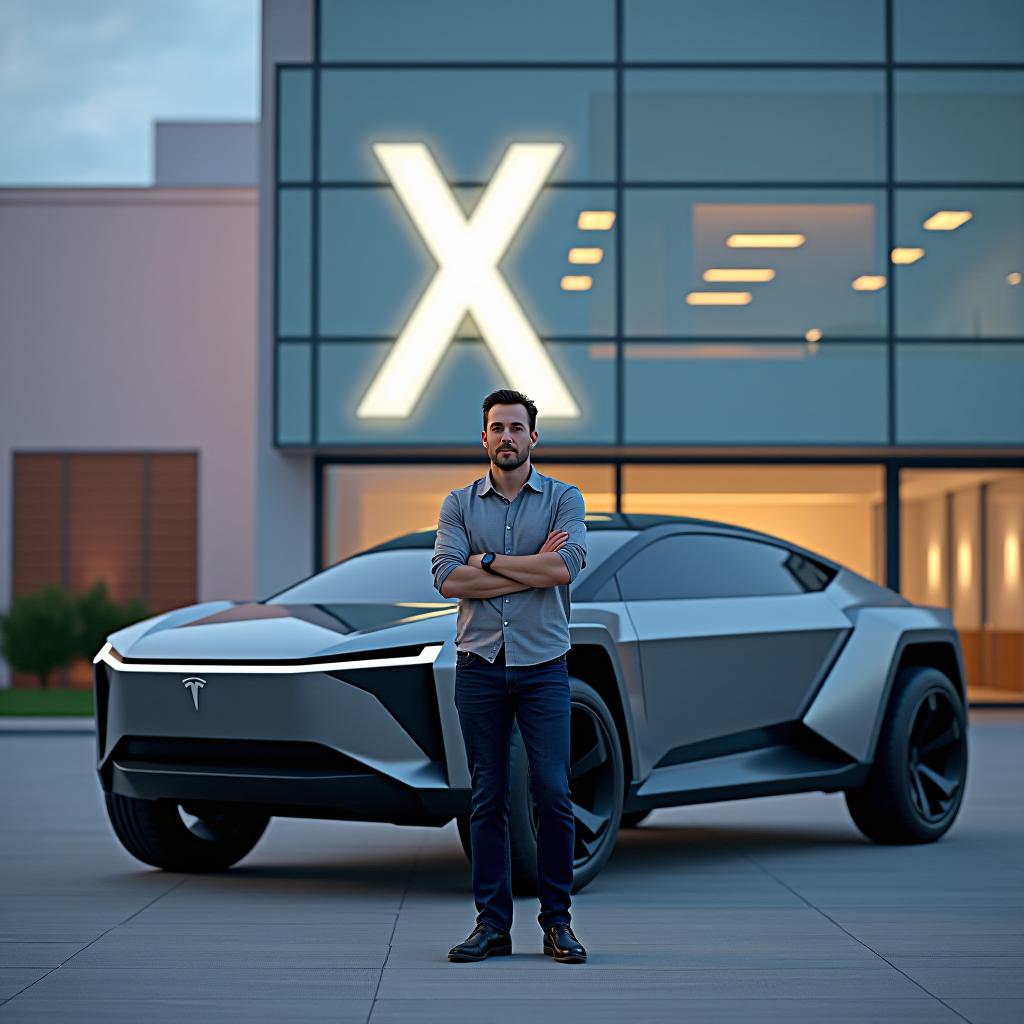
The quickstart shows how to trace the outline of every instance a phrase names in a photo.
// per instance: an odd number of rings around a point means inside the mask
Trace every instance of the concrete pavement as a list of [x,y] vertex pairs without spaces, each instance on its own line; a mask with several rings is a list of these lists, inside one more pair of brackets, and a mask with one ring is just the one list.
[[276,819],[252,854],[226,875],[193,877],[150,870],[122,851],[108,825],[93,767],[93,737],[71,733],[0,733],[0,1024],[17,1021],[328,1020],[339,1022],[501,1022],[556,1015],[560,1024],[633,1021],[884,1022],[1024,1021],[1024,711],[971,711],[969,791],[959,819],[945,839],[924,847],[881,847],[865,842],[849,820],[841,795],[810,794],[657,811],[638,830],[623,832],[610,864],[572,903],[574,930],[591,954],[585,965],[558,965],[542,955],[536,900],[517,899],[512,956],[473,964],[448,964],[445,951],[468,934],[475,915],[468,867],[455,830]]

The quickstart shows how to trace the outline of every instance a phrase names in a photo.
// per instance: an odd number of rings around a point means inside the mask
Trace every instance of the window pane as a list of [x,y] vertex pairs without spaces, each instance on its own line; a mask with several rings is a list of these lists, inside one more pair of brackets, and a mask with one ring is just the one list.
[[432,0],[413,4],[405,0],[375,0],[371,3],[353,3],[349,0],[321,0],[321,52],[323,61],[504,61],[610,60],[614,58],[614,0],[517,0],[513,5],[504,0]]
[[[329,564],[372,546],[413,531],[436,528],[439,509],[444,498],[452,489],[464,486],[481,477],[489,470],[485,455],[483,460],[469,464],[434,464],[410,466],[384,465],[328,465],[323,468],[324,518],[324,564]],[[579,486],[588,511],[614,509],[614,471],[611,466],[555,463],[533,463],[540,473]],[[435,600],[445,600],[435,591]]]
[[786,565],[790,553],[785,549],[771,545],[715,536],[673,536],[655,542],[642,550],[616,573],[624,600],[644,600],[718,598],[804,593],[804,588]]
[[645,71],[627,71],[625,78],[626,178],[635,181],[812,181],[816,180],[873,181],[884,179],[884,75],[875,71]]
[[311,240],[310,236],[311,214],[311,192],[306,189],[283,189],[278,192],[277,254],[277,328],[279,335],[309,335],[311,328]]
[[[400,200],[391,189],[329,189],[321,192],[320,271],[320,330],[324,336],[398,336],[437,271],[437,263]],[[609,190],[546,189],[538,196],[498,267],[534,329],[542,336],[613,336],[615,329],[615,231],[584,231],[576,227],[580,211],[614,209],[614,193]],[[458,189],[458,194],[470,216],[481,189]],[[568,275],[588,278],[588,290],[565,290],[561,280]],[[600,258],[598,264],[570,265],[569,249],[582,249],[588,259]],[[463,335],[478,336],[473,322],[462,324]]]
[[1024,5],[1018,0],[911,0],[895,0],[893,10],[894,54],[897,61],[984,61],[1021,62],[1024,45]]
[[310,397],[311,363],[310,345],[306,343],[279,343],[277,347],[277,377],[276,384],[277,406],[277,444],[310,443]]
[[1024,584],[1022,580],[1022,551],[1024,547],[1024,471],[1017,469],[979,468],[902,470],[900,476],[901,552],[901,592],[914,602],[951,608],[961,643],[969,697],[973,701],[1023,699],[1024,690]]
[[[480,405],[484,395],[500,387],[517,386],[503,375],[487,347],[481,341],[469,340],[450,343],[408,418],[358,418],[357,407],[392,346],[392,342],[358,342],[321,343],[319,347],[319,443],[377,443],[396,445],[443,443],[452,444],[478,444],[482,427]],[[543,343],[556,369],[582,411],[576,419],[546,417],[541,406],[538,418],[538,456],[544,443],[570,441],[585,445],[613,442],[615,425],[614,360],[591,357],[587,343]],[[529,383],[523,387],[530,394]]]
[[886,350],[883,344],[854,343],[814,346],[800,343],[722,344],[705,343],[630,343],[625,349],[625,439],[627,443],[884,443],[886,439]]
[[[914,190],[896,192],[896,246],[909,250],[915,262],[896,266],[896,331],[903,336],[966,337],[1024,337],[1024,191],[996,189],[990,190]],[[941,212],[958,213],[951,225],[968,213],[971,217],[953,230],[929,230],[923,225]]]
[[277,109],[279,138],[279,181],[309,181],[312,176],[312,71],[307,69],[294,69],[284,68],[279,73],[279,96]]
[[626,60],[683,61],[803,61],[884,60],[884,0],[788,0],[782,3],[767,3],[761,0],[652,0],[625,0],[625,42]]
[[[859,291],[853,283],[864,276],[876,286],[886,273],[884,233],[884,194],[880,191],[844,192],[659,190],[626,192],[625,226],[625,333],[647,337],[680,336],[781,336],[801,338],[813,328],[828,337],[885,335],[886,331],[885,287]],[[695,301],[710,301],[705,294],[725,291],[741,297],[745,305],[696,305]],[[722,280],[724,271],[755,271],[739,281]],[[776,243],[775,247],[730,247],[728,241]],[[780,247],[786,241],[796,243],[794,247]]]
[[939,72],[907,71],[895,73],[896,177],[904,181],[1024,181],[1024,72],[984,72],[945,70]]
[[322,71],[321,121],[321,178],[326,181],[387,181],[370,147],[374,142],[427,142],[448,181],[488,182],[508,145],[514,141],[561,142],[566,148],[551,175],[552,180],[610,180],[614,174],[614,76],[611,71],[442,69],[438,70]]
[[684,515],[753,529],[820,554],[878,582],[884,582],[884,469],[877,465],[844,466],[838,465],[778,466],[741,464],[737,465],[626,465],[623,470],[623,512]]
[[1024,437],[1024,345],[972,343],[942,344],[897,344],[897,443],[990,443],[1023,444]]

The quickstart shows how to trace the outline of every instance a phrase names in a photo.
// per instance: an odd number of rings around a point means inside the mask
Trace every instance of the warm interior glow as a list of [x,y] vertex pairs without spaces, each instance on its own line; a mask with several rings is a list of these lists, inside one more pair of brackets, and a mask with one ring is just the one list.
[[774,269],[768,268],[713,268],[704,271],[702,276],[704,281],[711,282],[763,282],[773,280],[776,273]]
[[615,223],[616,215],[615,211],[602,211],[586,210],[580,212],[577,222],[577,227],[582,230],[610,230]]
[[686,297],[687,304],[694,305],[711,305],[732,306],[747,305],[752,301],[752,293],[744,291],[740,292],[723,292],[689,292]]
[[927,554],[927,578],[928,586],[931,591],[939,591],[941,586],[941,551],[938,542],[934,540],[928,543]]
[[815,343],[821,340],[822,332],[819,328],[813,328],[805,332],[805,338],[808,342]]
[[744,233],[729,235],[726,240],[726,245],[731,248],[796,248],[802,246],[806,240],[805,235],[796,233],[780,234],[764,234]]
[[561,278],[560,285],[563,291],[587,291],[592,288],[593,280],[589,275],[566,275]]
[[882,275],[861,275],[852,281],[852,289],[859,291],[873,291],[878,290],[884,287],[886,283],[886,277]]
[[406,418],[411,414],[467,313],[471,315],[503,376],[515,387],[524,389],[549,416],[572,418],[581,416],[576,402],[497,266],[565,148],[561,143],[511,144],[468,219],[427,146],[421,143],[377,143],[372,148],[395,191],[437,263],[437,271],[357,407],[358,418]]
[[603,257],[603,249],[599,247],[575,247],[569,249],[568,258],[569,263],[574,264],[587,264],[592,265],[601,264]]
[[958,545],[957,560],[957,581],[959,586],[963,589],[969,589],[971,585],[972,563],[972,553],[970,541],[967,539],[961,539]]
[[939,210],[923,222],[923,227],[927,230],[954,230],[972,218],[973,214],[969,211]]
[[1015,588],[1019,586],[1021,581],[1021,553],[1019,537],[1016,533],[1011,532],[1006,535],[1004,542],[1004,580],[1007,588]]
[[1019,285],[1022,279],[1022,273],[1014,271],[1007,275],[1007,283],[1012,286]]
[[896,247],[891,250],[891,263],[908,265],[914,263],[923,257],[925,253],[923,248],[909,247]]

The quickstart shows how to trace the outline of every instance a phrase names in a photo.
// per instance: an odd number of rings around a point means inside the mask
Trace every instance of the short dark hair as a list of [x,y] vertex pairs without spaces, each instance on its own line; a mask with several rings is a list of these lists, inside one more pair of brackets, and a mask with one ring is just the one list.
[[529,428],[532,433],[536,428],[537,408],[530,398],[518,391],[510,389],[500,389],[490,393],[484,398],[482,406],[483,414],[483,428],[487,430],[487,420],[489,411],[495,404],[520,404],[526,408],[529,420]]

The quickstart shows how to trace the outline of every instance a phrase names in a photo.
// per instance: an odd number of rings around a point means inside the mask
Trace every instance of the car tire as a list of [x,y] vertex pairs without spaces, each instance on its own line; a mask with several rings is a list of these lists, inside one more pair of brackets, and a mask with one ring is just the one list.
[[879,844],[911,844],[935,841],[950,828],[959,811],[966,781],[967,763],[966,711],[958,690],[944,673],[934,667],[914,666],[899,673],[879,735],[874,760],[864,785],[844,792],[849,813],[860,831],[868,838]]
[[[573,764],[579,766],[584,755],[597,750],[599,757],[587,760],[593,767],[570,780],[570,790],[576,812],[576,835],[572,892],[579,892],[599,873],[613,851],[618,831],[625,788],[623,759],[615,722],[604,701],[593,688],[581,680],[570,676],[572,747]],[[537,816],[529,785],[529,761],[518,726],[514,721],[510,744],[509,834],[512,889],[515,896],[537,896]],[[469,815],[456,818],[459,835],[466,857],[472,862]],[[596,836],[581,822],[581,815],[596,826]]]
[[637,828],[651,813],[650,809],[645,811],[622,813],[620,824],[620,828],[629,829]]
[[209,872],[226,870],[247,855],[261,838],[269,823],[269,816],[251,813],[239,807],[205,808],[192,824],[186,823],[176,801],[139,799],[106,792],[105,797],[109,819],[116,835],[126,850],[143,863],[169,871],[182,872]]

